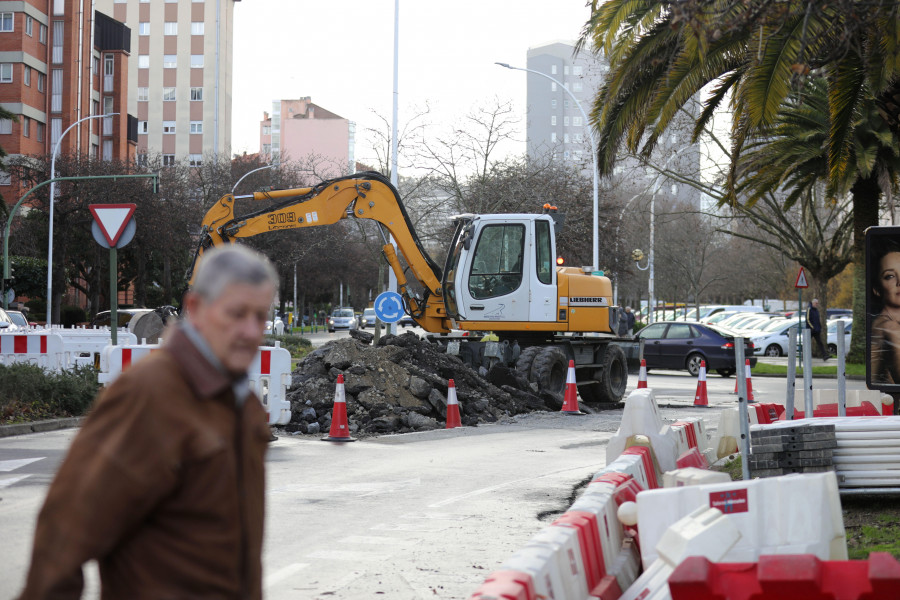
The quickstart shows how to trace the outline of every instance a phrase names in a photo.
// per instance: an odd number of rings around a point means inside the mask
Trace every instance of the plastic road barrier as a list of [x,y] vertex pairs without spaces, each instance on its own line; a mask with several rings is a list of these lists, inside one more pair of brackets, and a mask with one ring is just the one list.
[[664,426],[652,388],[633,390],[626,400],[624,410],[618,430],[610,439],[607,446],[606,458],[608,463],[616,459],[627,448],[627,439],[636,434],[647,436],[659,462],[662,471],[672,470],[676,468],[677,444],[675,436],[668,425]]
[[[286,397],[291,375],[291,361],[289,352],[279,346],[262,346],[250,367],[248,373],[250,387],[259,398],[267,412],[270,424],[287,424],[291,418],[290,402]],[[125,370],[160,347],[157,343],[146,345],[128,345],[106,346],[101,355],[101,370],[98,374],[98,381],[107,386]]]
[[640,493],[637,499],[642,559],[645,568],[650,566],[657,557],[655,548],[668,526],[702,506],[718,507],[741,531],[741,539],[722,559],[728,562],[755,561],[763,554],[814,554],[824,560],[844,560],[848,557],[836,476],[832,472],[799,475],[792,475],[747,481],[651,490]]
[[36,365],[46,370],[59,371],[68,367],[65,355],[62,338],[55,334],[28,333],[20,335],[14,334],[6,334],[0,335],[0,364],[28,363]]
[[[98,365],[105,347],[111,344],[111,331],[109,327],[95,328],[76,328],[72,329],[56,327],[37,330],[34,332],[44,334],[50,333],[58,335],[62,338],[66,361],[69,367],[79,364]],[[125,345],[138,345],[138,337],[121,327],[118,333],[118,343]]]
[[692,485],[701,485],[717,483],[726,483],[731,481],[730,475],[726,473],[717,471],[713,471],[706,468],[686,467],[664,473],[663,478],[663,486],[667,488],[680,487]]
[[900,563],[888,553],[871,553],[867,561],[823,561],[813,555],[781,556],[762,556],[757,563],[715,563],[702,556],[691,557],[682,562],[669,579],[669,586],[673,600],[758,600],[895,600],[900,589]]

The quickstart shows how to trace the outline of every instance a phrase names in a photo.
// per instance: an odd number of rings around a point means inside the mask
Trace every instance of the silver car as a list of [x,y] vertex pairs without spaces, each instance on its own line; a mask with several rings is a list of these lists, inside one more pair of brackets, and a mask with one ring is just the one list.
[[327,326],[328,332],[332,333],[337,329],[342,329],[353,330],[357,329],[357,319],[353,309],[351,308],[336,308],[332,313],[328,320]]

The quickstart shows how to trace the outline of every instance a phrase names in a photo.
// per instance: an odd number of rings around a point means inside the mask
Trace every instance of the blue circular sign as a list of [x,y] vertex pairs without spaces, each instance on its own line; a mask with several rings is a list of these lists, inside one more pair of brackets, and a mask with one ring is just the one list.
[[377,296],[374,303],[374,309],[377,317],[384,323],[396,323],[405,314],[402,298],[398,293],[390,291],[386,291]]

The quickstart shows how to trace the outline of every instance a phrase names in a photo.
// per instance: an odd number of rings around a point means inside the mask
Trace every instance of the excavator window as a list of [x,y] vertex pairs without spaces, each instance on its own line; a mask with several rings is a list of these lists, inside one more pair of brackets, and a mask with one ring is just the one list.
[[543,221],[539,220],[535,221],[536,243],[536,261],[537,275],[540,282],[547,285],[552,284],[552,255],[550,225],[548,221]]
[[525,226],[520,224],[501,224],[483,227],[473,258],[473,264],[469,277],[469,292],[474,299],[485,299],[506,295],[518,289],[522,282],[522,269],[524,248]]

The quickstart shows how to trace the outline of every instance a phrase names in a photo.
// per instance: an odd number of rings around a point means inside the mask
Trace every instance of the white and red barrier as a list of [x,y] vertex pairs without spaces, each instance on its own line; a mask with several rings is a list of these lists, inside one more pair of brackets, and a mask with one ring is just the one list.
[[626,400],[625,406],[619,428],[608,442],[606,454],[607,462],[611,462],[625,450],[629,438],[636,434],[643,435],[648,438],[659,462],[659,466],[663,472],[676,468],[677,450],[677,442],[669,426],[664,424],[652,388],[633,390]]
[[33,364],[46,370],[59,371],[69,367],[62,339],[59,335],[29,333],[27,334],[0,334],[0,364],[17,364],[22,363]]
[[[288,424],[291,416],[290,402],[286,396],[291,380],[291,357],[287,350],[278,346],[271,347],[265,346],[260,348],[248,372],[250,387],[260,399],[267,412],[269,424]],[[159,344],[127,345],[108,346],[102,351],[100,364],[101,369],[97,379],[101,384],[107,385],[113,381],[126,369],[159,348]]]

